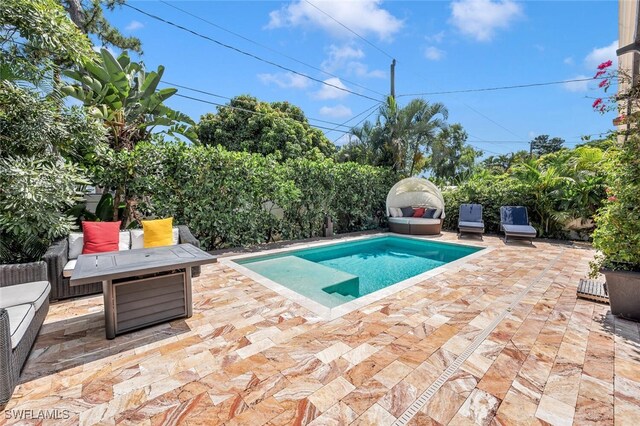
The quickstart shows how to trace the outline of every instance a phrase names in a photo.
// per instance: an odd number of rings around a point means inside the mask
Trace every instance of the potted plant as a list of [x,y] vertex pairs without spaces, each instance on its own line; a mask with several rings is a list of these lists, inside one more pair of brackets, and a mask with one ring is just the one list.
[[[640,120],[628,120],[626,131],[621,132],[613,148],[609,150],[607,199],[595,218],[596,226],[593,236],[593,245],[599,252],[592,264],[592,275],[604,274],[612,313],[625,318],[640,321],[640,132]],[[594,108],[601,112],[620,107],[619,100],[624,99],[625,116],[630,117],[629,111],[636,111],[640,105],[640,88],[638,83],[631,84],[622,72],[618,72],[618,86],[627,88],[623,94],[605,101],[599,99],[594,102]],[[611,65],[611,61],[600,65],[597,77],[604,75],[603,71]],[[599,87],[609,88],[610,79],[603,79]]]

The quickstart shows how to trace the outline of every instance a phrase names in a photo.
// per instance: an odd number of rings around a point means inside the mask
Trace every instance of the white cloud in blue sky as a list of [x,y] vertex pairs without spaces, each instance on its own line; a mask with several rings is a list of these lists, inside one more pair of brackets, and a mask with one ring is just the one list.
[[606,61],[611,60],[617,65],[617,58],[616,51],[618,47],[618,40],[615,40],[609,45],[602,47],[597,47],[592,50],[585,58],[585,65],[589,68],[595,73],[597,66],[602,63]]
[[425,49],[424,53],[426,58],[433,61],[437,61],[441,59],[442,59],[445,54],[446,53],[442,50],[434,46],[429,46]]
[[284,73],[262,73],[257,75],[258,79],[263,83],[268,85],[273,84],[281,88],[306,89],[310,85],[311,81],[303,76],[289,72]]
[[577,81],[565,83],[563,85],[564,89],[570,92],[584,92],[588,91],[591,81],[589,80],[585,80],[591,77],[583,74],[581,74],[572,77],[567,80],[583,80],[585,81]]
[[487,0],[456,0],[451,5],[452,12],[450,22],[462,33],[472,37],[478,41],[486,42],[492,40],[497,30],[508,28],[512,22],[523,15],[523,11],[521,5],[511,0],[501,0],[497,1]]
[[319,111],[320,115],[327,117],[334,118],[339,118],[341,119],[349,117],[353,115],[352,110],[348,107],[341,104],[332,107],[326,106],[321,107]]
[[320,1],[314,0],[313,5],[304,0],[299,0],[291,3],[278,10],[269,13],[269,22],[265,28],[273,29],[287,27],[320,28],[335,37],[341,37],[354,38],[354,34],[348,31],[335,20],[338,21],[362,36],[373,34],[377,35],[379,39],[388,41],[403,27],[404,23],[389,12],[381,7],[382,0],[340,1]]
[[347,88],[342,82],[339,78],[330,78],[323,81],[328,84],[323,84],[321,87],[313,96],[317,99],[322,100],[341,99],[346,97],[349,93],[343,90],[341,90],[338,88],[347,89]]
[[125,30],[131,32],[144,28],[144,24],[136,20],[132,20],[125,28]]

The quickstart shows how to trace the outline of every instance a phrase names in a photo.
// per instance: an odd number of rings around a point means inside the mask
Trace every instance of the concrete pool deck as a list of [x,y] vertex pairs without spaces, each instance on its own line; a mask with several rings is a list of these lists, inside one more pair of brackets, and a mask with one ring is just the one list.
[[[14,394],[0,422],[34,424],[41,421],[16,421],[13,414],[56,410],[69,416],[43,424],[171,424],[204,425],[369,424],[373,425],[414,424],[581,425],[634,424],[640,417],[640,324],[611,317],[608,306],[576,299],[577,281],[587,275],[594,252],[586,245],[569,245],[543,240],[505,245],[498,237],[487,236],[483,242],[468,238],[461,241],[493,248],[490,255],[477,257],[335,319],[325,320],[315,313],[243,275],[223,263],[204,267],[202,275],[193,281],[194,316],[189,319],[175,321],[105,340],[101,295],[53,304]],[[454,233],[444,233],[437,241],[458,241]]]

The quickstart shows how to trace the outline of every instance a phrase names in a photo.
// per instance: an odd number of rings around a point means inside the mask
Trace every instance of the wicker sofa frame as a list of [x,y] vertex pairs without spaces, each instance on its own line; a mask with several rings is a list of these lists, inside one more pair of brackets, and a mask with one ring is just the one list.
[[[20,373],[27,359],[49,309],[49,301],[47,298],[37,311],[24,335],[16,347],[12,349],[8,312],[0,307],[0,409],[4,408],[10,399],[19,380]],[[22,264],[0,265],[0,286],[3,287],[37,281],[47,281],[47,264],[41,261],[32,263]]]
[[[46,262],[52,288],[50,296],[51,301],[83,296],[98,294],[102,293],[102,283],[100,282],[77,286],[70,286],[70,279],[63,276],[63,270],[68,261],[68,240],[65,238],[54,243],[44,255],[43,260]],[[199,242],[192,234],[188,227],[184,225],[179,225],[179,244],[191,244],[200,248]],[[192,276],[198,276],[200,273],[200,266],[192,268]]]

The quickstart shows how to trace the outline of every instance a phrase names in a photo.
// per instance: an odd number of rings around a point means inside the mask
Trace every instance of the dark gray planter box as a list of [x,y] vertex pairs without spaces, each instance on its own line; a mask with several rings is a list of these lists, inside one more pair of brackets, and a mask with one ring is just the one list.
[[640,272],[620,271],[615,271],[603,269],[601,271],[605,276],[610,305],[612,314],[628,319],[636,321],[640,321]]

